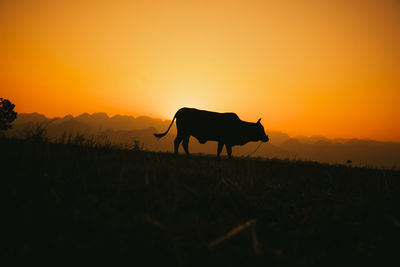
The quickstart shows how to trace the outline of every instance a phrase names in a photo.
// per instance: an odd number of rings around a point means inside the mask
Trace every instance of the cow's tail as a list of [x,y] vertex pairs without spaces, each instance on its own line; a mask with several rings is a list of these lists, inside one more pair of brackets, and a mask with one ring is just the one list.
[[156,134],[156,132],[154,135],[155,137],[160,138],[166,135],[169,131],[176,117],[176,114],[175,114],[171,123],[168,128],[166,132],[160,134]]

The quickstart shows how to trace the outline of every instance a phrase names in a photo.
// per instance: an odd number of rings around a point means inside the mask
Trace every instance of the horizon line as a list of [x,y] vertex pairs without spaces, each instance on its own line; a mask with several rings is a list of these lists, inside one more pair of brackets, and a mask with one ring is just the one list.
[[[105,114],[108,119],[111,119],[118,116],[125,117],[130,117],[134,119],[137,119],[142,117],[163,122],[171,122],[171,119],[166,119],[148,116],[149,115],[137,115],[139,116],[121,114],[117,113],[111,116],[106,112],[92,112],[94,113],[84,112],[77,115],[67,114],[63,116],[49,116],[45,114],[36,111],[34,112],[22,112],[18,113],[17,118],[18,120],[18,115],[23,114],[29,114],[27,115],[35,114],[43,116],[47,119],[60,119],[71,116],[74,119],[78,117],[83,115],[87,115],[92,116],[96,114]],[[339,139],[347,141],[354,140],[368,141],[372,141],[388,143],[400,143],[400,141],[386,140],[373,139],[369,138],[365,138],[349,137],[350,138],[342,137],[328,137],[322,134],[314,134],[310,135],[302,134],[293,134],[287,133],[281,130],[275,130],[266,128],[271,132],[275,132],[285,134],[289,136],[289,138],[293,139],[306,138],[310,139],[314,137],[318,137],[332,141],[338,140]]]

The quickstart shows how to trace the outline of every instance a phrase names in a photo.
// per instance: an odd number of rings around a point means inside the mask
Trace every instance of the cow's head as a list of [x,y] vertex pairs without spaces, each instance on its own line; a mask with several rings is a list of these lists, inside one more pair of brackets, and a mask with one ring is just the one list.
[[265,142],[269,141],[269,139],[265,132],[264,128],[260,122],[261,120],[261,118],[257,121],[256,126],[256,135],[257,141],[259,140],[263,142]]

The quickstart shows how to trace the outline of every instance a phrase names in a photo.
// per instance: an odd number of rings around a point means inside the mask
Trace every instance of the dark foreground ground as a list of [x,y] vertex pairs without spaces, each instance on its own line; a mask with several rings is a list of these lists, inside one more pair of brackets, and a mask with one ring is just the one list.
[[0,139],[0,182],[2,205],[1,266],[35,265],[48,266],[269,266],[309,265],[322,266],[400,266],[400,172],[326,165],[315,163],[273,160],[225,159],[218,161],[213,157],[175,157],[170,154],[53,144]]

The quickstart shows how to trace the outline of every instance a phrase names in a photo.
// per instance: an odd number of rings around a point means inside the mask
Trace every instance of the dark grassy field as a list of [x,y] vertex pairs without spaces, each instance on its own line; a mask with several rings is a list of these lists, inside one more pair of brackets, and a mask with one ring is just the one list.
[[396,171],[326,165],[317,163],[274,160],[235,159],[218,161],[213,157],[175,157],[170,154],[46,143],[30,142],[14,139],[0,139],[1,195],[3,199],[3,225],[1,266],[33,265],[50,266],[248,266],[280,266],[303,265],[328,266],[400,266],[400,172]]

